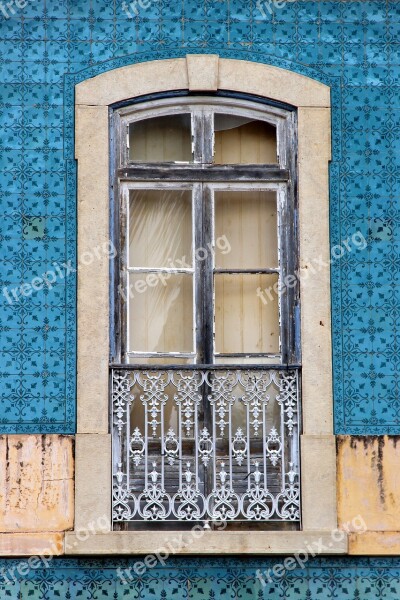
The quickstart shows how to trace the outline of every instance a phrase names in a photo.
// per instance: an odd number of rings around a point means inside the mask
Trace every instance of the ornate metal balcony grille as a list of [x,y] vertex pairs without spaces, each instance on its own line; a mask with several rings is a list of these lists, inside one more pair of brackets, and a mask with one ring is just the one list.
[[162,522],[183,521],[284,521],[295,522],[300,520],[299,458],[298,450],[299,420],[299,373],[297,369],[257,368],[236,369],[216,368],[142,369],[125,367],[112,370],[113,483],[113,523],[140,521]]

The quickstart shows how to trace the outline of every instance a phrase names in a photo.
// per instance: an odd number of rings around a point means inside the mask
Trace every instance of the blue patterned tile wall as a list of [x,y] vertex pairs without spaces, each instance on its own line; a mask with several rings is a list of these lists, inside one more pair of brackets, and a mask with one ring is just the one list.
[[[367,244],[364,249],[354,244],[332,263],[332,279],[336,432],[352,434],[400,433],[400,291],[400,151],[400,4],[399,0],[359,1],[344,0],[328,1],[295,0],[284,3],[267,0],[138,0],[126,4],[119,0],[26,0],[25,8],[0,3],[0,170],[1,215],[0,224],[0,313],[1,351],[0,432],[75,432],[75,319],[76,273],[69,267],[75,264],[75,164],[73,158],[73,83],[106,70],[135,62],[182,55],[188,52],[205,52],[275,64],[316,78],[333,86],[334,159],[331,170],[331,241],[333,249],[358,233]],[[36,279],[36,289],[19,287],[50,271],[43,286]]]
[[342,600],[372,600],[377,598],[396,600],[400,597],[400,559],[370,559],[350,558],[309,560],[304,567],[291,570],[276,578],[270,570],[284,559],[277,557],[268,559],[168,559],[163,568],[159,565],[152,569],[140,570],[137,576],[132,568],[138,559],[98,560],[53,559],[48,565],[38,564],[22,577],[18,572],[18,566],[25,574],[28,569],[24,560],[0,560],[0,590],[1,598],[13,600],[54,600],[59,597],[68,600],[96,600],[103,598],[113,600],[216,600],[222,598],[234,600],[327,600],[336,598]]

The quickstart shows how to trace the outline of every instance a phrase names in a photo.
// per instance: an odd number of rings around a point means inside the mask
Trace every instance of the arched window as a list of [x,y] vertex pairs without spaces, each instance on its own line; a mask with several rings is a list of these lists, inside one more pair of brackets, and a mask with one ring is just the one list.
[[[177,553],[208,554],[293,554],[314,543],[329,553],[346,553],[347,537],[332,546],[331,532],[337,527],[335,463],[335,439],[332,433],[332,370],[329,271],[329,197],[328,174],[331,123],[329,87],[316,80],[270,65],[209,55],[189,55],[184,58],[149,61],[111,70],[80,82],[75,88],[76,113],[76,156],[78,163],[78,257],[97,251],[96,267],[78,271],[77,418],[75,501],[75,531],[66,532],[66,550],[71,554],[153,554],[161,547],[175,544],[176,533],[166,529],[191,527],[193,523],[225,519],[236,531],[208,531],[191,539],[190,547],[177,548]],[[140,336],[128,348],[128,275],[144,280],[134,292],[150,309],[162,287],[176,291],[169,300],[179,302],[178,289],[186,292],[204,314],[181,314],[180,304],[152,325],[144,320]],[[164,331],[160,324],[175,321],[196,328],[201,340],[188,349],[163,337],[163,349],[145,346],[147,331]],[[254,222],[254,212],[270,215],[262,230],[271,241],[276,224],[280,273],[268,273],[277,250],[268,244],[253,269],[261,235],[247,236],[242,225]],[[134,221],[152,230],[151,214],[157,214],[161,226],[157,251],[139,249],[134,240],[145,240],[144,229],[128,228],[128,209],[133,209]],[[245,280],[274,275],[281,284],[259,291],[257,312],[247,302]],[[299,528],[299,492],[297,432],[299,345],[301,349],[301,531],[292,531]],[[265,332],[273,332],[270,300],[279,297],[279,353],[267,346]],[[217,305],[218,278],[224,282],[219,294],[223,331],[203,331]],[[110,230],[119,247],[119,262],[111,269],[100,248],[110,248]],[[249,313],[261,328],[255,352],[247,343]],[[263,144],[251,155],[246,148],[263,129]],[[177,257],[182,260],[191,239],[192,249],[179,273]],[[270,531],[247,532],[252,520]],[[232,302],[237,321],[225,322]],[[172,259],[174,272],[166,272],[164,257]],[[192,280],[191,286],[175,285],[178,277]],[[301,295],[301,339],[299,332],[298,287]],[[96,535],[81,537],[89,522]],[[138,314],[146,315],[143,305],[131,316],[135,326]],[[254,249],[242,261],[241,246]],[[167,200],[181,207],[178,219]],[[192,221],[192,227],[178,228],[175,223]],[[295,262],[286,267],[283,257],[298,262],[298,279]],[[213,230],[206,232],[204,212]],[[113,521],[105,526],[104,517],[113,514]],[[197,348],[208,348],[208,357],[199,353]],[[166,227],[161,215],[167,216],[172,226]],[[187,340],[179,330],[175,341]],[[199,253],[205,238],[207,254]],[[243,283],[225,288],[226,281]],[[276,213],[264,209],[276,203]],[[131,246],[133,263],[126,262]],[[258,318],[265,305],[267,318]],[[270,530],[283,525],[285,533]],[[200,202],[203,225],[199,228]],[[215,243],[225,233],[227,241]]]
[[[192,96],[151,101],[116,110],[113,117],[116,166],[114,206],[115,244],[119,249],[114,275],[113,384],[118,389],[114,399],[114,522],[142,521],[300,521],[298,434],[299,430],[299,309],[297,267],[298,251],[296,217],[296,110],[228,97]],[[119,402],[122,380],[132,397],[128,417],[121,426]]]

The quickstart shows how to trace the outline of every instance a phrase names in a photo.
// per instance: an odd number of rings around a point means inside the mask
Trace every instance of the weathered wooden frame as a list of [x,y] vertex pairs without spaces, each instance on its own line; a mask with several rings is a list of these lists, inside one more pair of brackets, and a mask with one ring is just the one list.
[[[329,230],[329,200],[328,171],[331,147],[330,89],[325,85],[296,73],[268,65],[239,60],[222,59],[214,55],[190,55],[186,58],[172,59],[135,64],[102,74],[76,85],[76,156],[78,163],[78,255],[109,242],[109,204],[110,200],[109,161],[109,107],[154,93],[192,91],[215,92],[219,89],[255,95],[297,107],[298,121],[298,170],[300,283],[302,304],[302,392],[303,432],[301,439],[303,530],[286,532],[207,532],[187,547],[179,549],[179,554],[282,554],[304,551],[305,545],[318,541],[327,547],[326,553],[347,553],[347,540],[345,535],[336,543],[331,534],[337,525],[336,498],[336,459],[332,412],[331,317],[330,312],[330,279],[329,266],[320,271],[312,268],[317,258],[330,265]],[[66,534],[66,553],[73,554],[139,554],[153,553],[175,535],[162,532],[111,532],[111,523],[105,529],[103,519],[111,517],[111,437],[109,433],[109,266],[108,256],[98,258],[97,269],[81,269],[78,274],[78,430],[76,440],[75,531]],[[83,537],[79,532],[83,528],[94,532]]]
[[[127,305],[124,298],[118,293],[119,285],[126,280],[126,241],[124,233],[126,226],[127,212],[126,201],[122,191],[130,183],[141,189],[180,189],[187,182],[196,185],[208,184],[205,190],[209,210],[212,214],[210,197],[224,183],[245,190],[266,189],[268,184],[276,183],[277,201],[278,206],[278,194],[285,194],[285,202],[279,216],[281,220],[279,238],[282,258],[280,273],[281,281],[298,270],[297,208],[297,117],[295,108],[269,104],[267,100],[247,98],[236,99],[222,93],[217,97],[203,96],[185,96],[181,93],[179,97],[171,95],[167,98],[145,100],[110,112],[113,163],[115,172],[110,174],[114,182],[114,197],[111,203],[114,245],[118,250],[111,272],[110,296],[113,308],[111,315],[111,363],[116,364],[123,362],[128,345],[126,338],[127,321],[126,317]],[[212,122],[214,109],[227,114],[244,116],[271,124],[276,128],[278,163],[267,165],[223,165],[213,164],[212,150],[213,130]],[[129,160],[127,142],[131,123],[162,116],[168,116],[192,113],[194,162],[184,165],[177,163],[134,163]],[[286,364],[300,363],[300,333],[299,288],[298,284],[287,288],[280,298],[281,321],[280,326],[282,347],[276,362]],[[196,328],[209,334],[205,340],[196,339],[196,353],[200,358],[200,364],[208,365],[213,363],[212,314],[212,303],[210,297],[204,308],[194,307],[194,325],[199,325],[202,319],[200,314],[206,312],[206,322]],[[200,227],[206,231],[211,228],[211,222],[207,225],[203,219],[209,217],[199,205],[198,190],[193,189],[196,199],[192,207],[195,213],[203,212],[202,218],[197,219],[196,244],[206,247]],[[211,297],[212,283],[198,282],[196,267],[194,281],[198,298],[203,296],[205,288]],[[171,365],[178,358],[188,357],[186,353],[171,353]],[[212,273],[212,266],[208,263],[202,274]],[[238,358],[242,355],[232,353],[231,357]],[[169,355],[157,353],[161,358]],[[170,186],[163,188],[164,181]],[[254,272],[266,273],[265,269]]]

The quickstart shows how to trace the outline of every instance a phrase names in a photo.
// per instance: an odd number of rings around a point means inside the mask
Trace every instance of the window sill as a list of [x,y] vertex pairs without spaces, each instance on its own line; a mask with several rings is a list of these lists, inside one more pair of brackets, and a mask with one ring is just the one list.
[[65,538],[65,555],[141,555],[163,553],[178,555],[273,555],[305,553],[341,555],[348,552],[347,534],[343,532],[322,530],[285,532],[227,532],[203,531],[196,530],[194,534],[190,531],[181,532],[177,531],[166,532],[162,531],[118,532],[97,533],[90,535],[85,540],[80,532],[67,532]]

